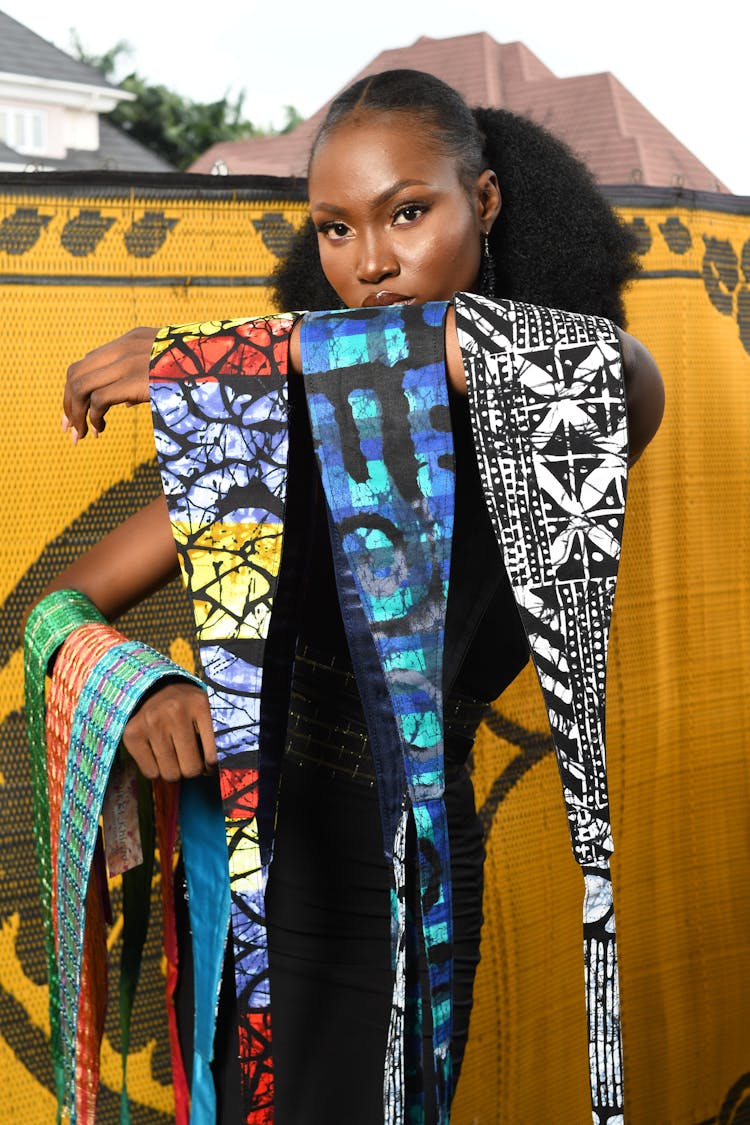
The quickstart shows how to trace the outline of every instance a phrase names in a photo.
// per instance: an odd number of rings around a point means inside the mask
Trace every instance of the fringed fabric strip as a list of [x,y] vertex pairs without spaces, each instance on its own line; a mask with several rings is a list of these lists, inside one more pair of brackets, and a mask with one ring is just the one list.
[[114,630],[108,630],[112,645],[94,666],[78,698],[73,717],[67,770],[61,808],[61,833],[58,867],[57,924],[60,979],[61,1028],[65,1089],[69,1103],[71,1125],[76,1125],[77,1028],[83,940],[86,921],[84,905],[103,799],[111,765],[120,743],[124,727],[143,694],[163,678],[179,676],[195,683],[199,682],[152,649],[137,642],[123,641]]
[[566,804],[574,854],[585,874],[584,927],[592,1108],[595,1125],[622,1122],[622,1060],[614,916],[609,865],[612,848],[604,738],[604,707],[607,644],[621,546],[627,479],[627,418],[619,342],[614,325],[603,319],[461,294],[455,300],[457,329],[467,377],[476,450],[488,508],[527,635],[548,710]]
[[222,805],[215,777],[183,780],[180,793],[180,825],[190,917],[194,973],[193,1051],[190,1119],[193,1125],[209,1125],[216,1120],[216,1095],[210,1066],[213,1056],[215,1023],[230,914],[230,893],[227,852]]
[[[59,878],[63,801],[75,703],[94,667],[113,644],[113,631],[105,623],[90,623],[73,630],[60,647],[51,681],[47,714],[47,767],[49,790],[53,904],[59,904]],[[85,910],[87,921],[83,939],[78,1016],[75,1026],[77,1048],[75,1096],[77,1117],[81,1125],[88,1125],[95,1120],[99,1077],[99,1057],[107,1003],[107,990],[105,915],[109,912],[102,899],[106,885],[101,868],[102,860],[101,849],[95,852],[95,877],[88,881]],[[57,909],[53,910],[53,920],[59,967],[60,936]],[[62,1015],[61,1030],[65,1029],[64,999],[59,981],[57,986]],[[65,1073],[64,1037],[59,1046],[61,1065]],[[63,865],[67,862],[63,842]]]
[[127,1089],[127,1071],[130,1047],[130,1033],[133,1005],[149,923],[155,847],[155,822],[151,783],[138,773],[136,779],[137,819],[143,862],[125,870],[122,876],[123,910],[123,922],[119,988],[120,1039],[121,1061],[121,1102],[120,1121],[123,1125],[131,1119]]
[[[41,885],[46,929],[51,934],[54,965],[50,972],[51,1012],[56,1013],[52,1044],[58,1087],[58,1117],[64,1110],[71,1124],[95,1121],[99,1058],[107,990],[105,924],[109,911],[99,820],[110,770],[126,722],[143,693],[164,676],[200,682],[148,647],[127,641],[107,624],[89,600],[74,591],[61,591],[40,602],[28,619],[25,653],[31,752],[40,799],[34,809],[46,808],[44,825],[36,821],[35,834],[42,839]],[[142,900],[150,898],[150,876],[141,872],[131,877],[124,905],[124,957],[121,994],[122,1050],[127,1053],[131,1009],[146,922]],[[142,786],[141,836],[151,833],[150,793]],[[57,653],[48,708],[45,704],[45,674],[53,654]],[[120,1114],[123,1125],[130,1121],[125,1084]],[[49,765],[39,738],[46,726]],[[147,878],[149,895],[136,883]]]

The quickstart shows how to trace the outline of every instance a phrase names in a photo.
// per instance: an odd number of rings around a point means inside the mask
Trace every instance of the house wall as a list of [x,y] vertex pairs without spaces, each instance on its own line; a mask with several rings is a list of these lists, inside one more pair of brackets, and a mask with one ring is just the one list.
[[65,107],[62,116],[62,125],[61,134],[65,149],[77,149],[87,151],[96,151],[99,146],[99,119],[98,114],[90,111],[80,110],[73,107]]

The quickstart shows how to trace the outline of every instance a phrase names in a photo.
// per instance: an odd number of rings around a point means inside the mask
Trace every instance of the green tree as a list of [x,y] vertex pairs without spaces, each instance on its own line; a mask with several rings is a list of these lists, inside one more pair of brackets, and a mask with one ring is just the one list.
[[291,132],[300,124],[304,121],[303,117],[295,107],[291,105],[284,106],[285,122],[279,132],[284,135]]
[[[184,170],[214,143],[267,134],[270,130],[259,129],[243,116],[244,91],[232,99],[227,95],[218,101],[209,103],[195,102],[161,85],[150,83],[133,71],[118,83],[119,87],[135,95],[135,101],[121,102],[108,117],[112,122],[139,142],[180,170]],[[122,39],[102,55],[93,55],[85,49],[77,33],[72,30],[71,37],[75,57],[100,71],[111,82],[124,57],[132,53],[132,46]],[[282,132],[290,132],[302,118],[293,106],[286,106],[286,122]]]

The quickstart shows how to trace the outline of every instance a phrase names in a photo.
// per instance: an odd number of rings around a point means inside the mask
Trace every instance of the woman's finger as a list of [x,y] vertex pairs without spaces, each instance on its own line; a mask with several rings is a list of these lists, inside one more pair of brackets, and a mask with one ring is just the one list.
[[207,704],[202,689],[184,682],[169,682],[158,688],[145,698],[126,724],[123,734],[123,743],[145,776],[151,779],[160,777],[167,781],[175,781],[182,777],[195,777],[204,772],[204,760],[196,724],[202,723]]
[[[88,400],[88,422],[90,427],[100,433],[105,427],[105,415],[112,406],[123,404],[134,405],[148,401],[149,395],[148,373],[135,372],[128,375],[122,375],[113,382],[92,390]],[[86,426],[85,416],[82,426]],[[81,433],[85,433],[85,428]]]
[[203,760],[207,769],[214,769],[217,764],[217,751],[207,694],[203,693],[203,704],[194,718],[195,729],[202,748]]
[[74,442],[85,435],[90,425],[96,432],[101,432],[105,425],[104,416],[111,406],[122,403],[134,404],[148,400],[148,368],[153,341],[157,330],[151,327],[140,327],[95,349],[68,367],[63,398],[63,432],[71,432]]
[[203,751],[192,707],[184,709],[181,714],[171,725],[172,740],[181,777],[196,777],[205,772],[205,767]]
[[141,736],[129,732],[126,725],[122,741],[130,756],[135,762],[142,775],[149,780],[156,780],[160,775],[160,768],[149,742]]

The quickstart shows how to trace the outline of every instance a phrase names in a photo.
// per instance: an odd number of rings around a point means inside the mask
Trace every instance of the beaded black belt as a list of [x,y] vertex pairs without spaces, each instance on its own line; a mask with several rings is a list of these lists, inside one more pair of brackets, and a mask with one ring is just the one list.
[[[287,734],[286,754],[288,761],[329,770],[333,776],[341,775],[373,787],[375,778],[366,724],[359,697],[355,676],[347,658],[328,656],[308,645],[301,645],[297,652]],[[455,754],[446,756],[445,771],[448,778],[460,771],[473,742],[478,726],[489,710],[489,704],[454,690],[446,698],[444,706],[445,741],[447,747],[455,749]]]

